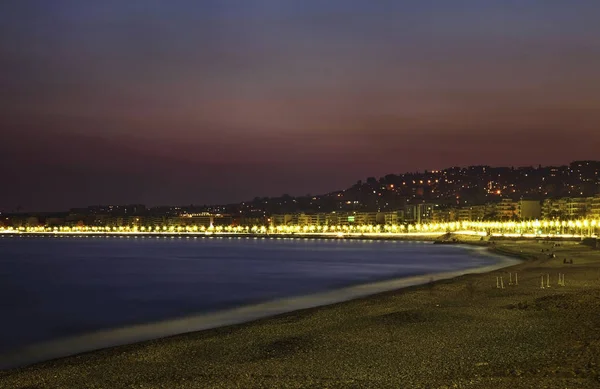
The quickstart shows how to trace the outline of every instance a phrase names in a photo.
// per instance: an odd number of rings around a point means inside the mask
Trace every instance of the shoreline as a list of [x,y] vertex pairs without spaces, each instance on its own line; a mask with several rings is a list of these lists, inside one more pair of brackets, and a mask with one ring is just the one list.
[[88,232],[84,233],[78,232],[61,233],[49,232],[16,232],[12,233],[0,232],[0,238],[8,237],[15,238],[83,238],[87,237],[94,238],[163,238],[196,239],[268,239],[307,239],[344,240],[394,240],[425,241],[432,242],[438,240],[444,233],[437,232],[429,233],[407,233],[399,234],[377,233],[356,233],[339,235],[339,233],[299,233],[283,234],[241,233],[180,233],[176,232],[144,233],[126,233],[112,232],[108,233]]
[[267,319],[308,309],[323,307],[388,292],[399,291],[403,289],[443,280],[448,280],[465,275],[485,273],[520,264],[520,260],[493,251],[486,247],[461,242],[452,244],[463,247],[467,256],[473,255],[470,250],[477,251],[496,258],[495,263],[484,266],[444,272],[429,273],[413,276],[386,279],[365,284],[358,284],[327,291],[278,299],[201,314],[98,331],[39,343],[23,347],[4,354],[0,354],[0,371],[26,367],[45,362],[100,350],[191,333],[235,325],[250,323],[257,320]]
[[236,233],[220,232],[212,233],[190,232],[22,232],[18,231],[12,232],[0,231],[0,239],[5,238],[122,238],[144,239],[148,238],[179,239],[269,239],[282,240],[292,239],[311,240],[353,240],[394,241],[418,241],[454,245],[459,244],[480,245],[487,246],[489,242],[497,242],[518,240],[534,242],[548,241],[559,242],[581,242],[587,239],[598,240],[596,236],[588,237],[581,235],[544,235],[522,234],[498,234],[486,235],[480,232],[467,231],[457,232],[427,232],[393,233],[386,232],[374,233],[363,232],[359,233],[343,233],[339,232],[329,233]]
[[[599,385],[600,345],[597,335],[600,324],[600,252],[571,242],[552,249],[560,256],[553,261],[540,251],[549,247],[546,242],[511,241],[497,244],[505,255],[528,256],[528,260],[510,268],[497,269],[487,273],[467,274],[418,286],[409,286],[333,304],[298,310],[249,322],[95,351],[40,363],[28,367],[0,371],[0,384],[5,382],[14,387],[44,383],[44,387],[79,387],[91,382],[104,387],[129,387],[137,383],[150,387],[288,387],[322,386],[337,387],[376,387],[465,385],[471,387],[595,387]],[[508,276],[507,270],[519,272],[519,286],[495,289],[495,276]],[[555,279],[557,270],[567,272],[567,287],[557,288]],[[552,288],[540,289],[540,274],[552,274]],[[575,265],[563,265],[562,256],[575,257]]]

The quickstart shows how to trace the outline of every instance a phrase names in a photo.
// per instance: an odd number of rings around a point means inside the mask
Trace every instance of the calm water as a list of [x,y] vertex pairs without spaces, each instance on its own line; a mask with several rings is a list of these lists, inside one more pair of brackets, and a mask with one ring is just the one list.
[[0,354],[28,345],[98,330],[179,317],[281,298],[331,290],[345,286],[401,277],[479,267],[493,264],[497,259],[480,252],[459,247],[413,242],[223,238],[52,238],[5,237],[0,237]]

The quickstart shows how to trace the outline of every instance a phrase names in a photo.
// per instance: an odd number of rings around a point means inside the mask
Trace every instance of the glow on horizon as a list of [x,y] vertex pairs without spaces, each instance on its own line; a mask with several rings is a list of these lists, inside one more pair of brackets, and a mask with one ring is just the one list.
[[577,0],[566,2],[510,2],[498,0],[377,1],[321,0],[186,1],[182,0],[132,1],[21,0],[0,2],[0,88],[2,140],[0,144],[0,177],[20,184],[0,192],[0,207],[54,210],[80,205],[106,203],[185,204],[237,202],[260,196],[318,193],[339,189],[365,177],[450,166],[478,164],[507,165],[559,164],[578,159],[594,159],[600,139],[600,78],[596,77],[600,62],[600,2]]

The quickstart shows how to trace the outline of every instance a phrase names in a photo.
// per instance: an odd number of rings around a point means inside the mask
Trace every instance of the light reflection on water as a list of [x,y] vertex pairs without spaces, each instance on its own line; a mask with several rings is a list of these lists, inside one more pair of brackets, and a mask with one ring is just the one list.
[[460,247],[401,241],[208,238],[197,239],[136,238],[34,238],[2,237],[0,241],[0,308],[2,315],[0,338],[0,354],[28,345],[100,330],[194,315],[284,298],[334,290],[351,285],[366,284],[388,279],[467,269],[490,265],[498,260],[494,257]]

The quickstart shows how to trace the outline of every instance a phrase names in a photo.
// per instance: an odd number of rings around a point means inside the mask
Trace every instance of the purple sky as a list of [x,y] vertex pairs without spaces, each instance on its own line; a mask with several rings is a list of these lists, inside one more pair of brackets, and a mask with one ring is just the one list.
[[0,3],[0,209],[50,210],[101,203],[195,204],[243,201],[258,196],[315,194],[344,188],[367,176],[472,164],[511,165],[564,164],[576,159],[600,159],[600,1],[457,0],[453,1],[249,0],[234,1],[136,0],[9,0]]

